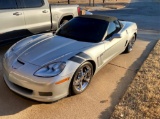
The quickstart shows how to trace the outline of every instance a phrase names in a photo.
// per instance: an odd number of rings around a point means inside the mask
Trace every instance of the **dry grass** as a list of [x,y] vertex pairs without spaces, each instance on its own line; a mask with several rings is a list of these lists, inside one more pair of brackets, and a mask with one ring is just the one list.
[[[103,3],[108,4],[110,5],[111,4],[125,4],[130,2],[130,0],[105,0],[106,1]],[[89,4],[89,0],[70,0],[70,3],[73,4]],[[68,0],[47,0],[50,2],[48,3],[53,3],[66,4],[68,3]],[[103,2],[103,0],[95,0],[95,4],[102,4]],[[93,0],[91,0],[91,3],[93,3]]]
[[[67,0],[47,0],[51,3],[66,3],[69,1]],[[131,0],[105,0],[105,3],[109,3],[110,2],[114,3],[119,2],[126,2]],[[70,0],[71,3],[89,3],[89,0]],[[94,0],[96,4],[97,3],[103,3],[103,0]],[[90,1],[93,2],[93,0]]]
[[115,107],[115,110],[112,115],[111,119],[160,119],[160,41],[158,41],[155,47],[150,54],[140,69],[135,78],[124,95],[122,99],[119,104]]
[[[107,9],[117,9],[124,8],[129,2],[130,4],[130,0],[105,0],[105,3],[103,4],[103,0],[94,0],[95,2],[95,7],[100,6],[102,7],[103,6],[103,8],[99,10],[102,10],[106,8]],[[89,0],[70,0],[70,4],[77,4],[85,6],[85,10],[90,10],[90,7],[94,6],[93,5],[93,0],[91,0],[91,3],[89,7]],[[47,0],[50,2],[48,3],[55,4],[68,4],[68,2],[67,2],[68,0]]]

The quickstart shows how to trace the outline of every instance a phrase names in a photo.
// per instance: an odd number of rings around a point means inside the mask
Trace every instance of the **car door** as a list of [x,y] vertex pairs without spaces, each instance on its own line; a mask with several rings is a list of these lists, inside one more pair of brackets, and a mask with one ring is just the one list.
[[107,30],[107,35],[104,41],[105,52],[104,53],[104,63],[108,62],[118,55],[123,52],[125,45],[126,41],[125,37],[126,35],[123,31],[121,26],[120,25],[118,21],[112,21],[114,22],[110,22],[109,25],[108,29]]
[[18,38],[24,35],[23,33],[25,29],[25,24],[23,11],[20,8],[19,10],[16,2],[16,0],[0,0],[0,43],[1,43],[5,41],[13,39]]
[[26,26],[27,29],[31,32],[35,34],[38,33],[50,30],[51,28],[51,22],[50,13],[49,4],[47,2],[49,1],[39,0],[20,0],[23,10],[25,18]]

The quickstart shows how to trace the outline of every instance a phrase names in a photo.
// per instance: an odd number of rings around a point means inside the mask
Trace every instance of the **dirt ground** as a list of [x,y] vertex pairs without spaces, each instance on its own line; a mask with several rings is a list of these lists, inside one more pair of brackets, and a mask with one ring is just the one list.
[[144,63],[131,84],[120,102],[116,107],[111,119],[122,119],[120,118],[127,119],[135,118],[140,119],[144,118],[147,119],[160,119],[160,72],[159,74],[160,68],[160,41],[159,41]]

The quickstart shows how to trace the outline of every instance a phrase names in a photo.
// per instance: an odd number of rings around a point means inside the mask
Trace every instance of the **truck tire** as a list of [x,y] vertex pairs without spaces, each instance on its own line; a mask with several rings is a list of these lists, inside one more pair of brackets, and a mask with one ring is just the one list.
[[61,24],[59,25],[61,26],[67,23],[69,20],[63,20]]

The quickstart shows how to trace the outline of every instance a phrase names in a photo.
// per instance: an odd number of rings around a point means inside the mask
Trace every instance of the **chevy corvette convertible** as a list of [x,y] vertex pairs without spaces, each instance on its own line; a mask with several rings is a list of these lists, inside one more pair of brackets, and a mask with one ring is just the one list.
[[91,81],[93,75],[97,73],[101,68],[115,57],[123,52],[129,52],[131,51],[136,40],[137,32],[137,27],[136,23],[125,21],[121,21],[114,17],[94,15],[88,15],[84,16],[81,16],[74,18],[70,21],[64,25],[54,34],[52,33],[42,34],[31,36],[20,41],[13,45],[6,53],[3,59],[3,73],[4,79],[9,88],[13,91],[23,96],[30,98],[34,100],[45,102],[51,102],[65,97],[70,94],[74,94],[73,95],[81,93],[88,87]]

